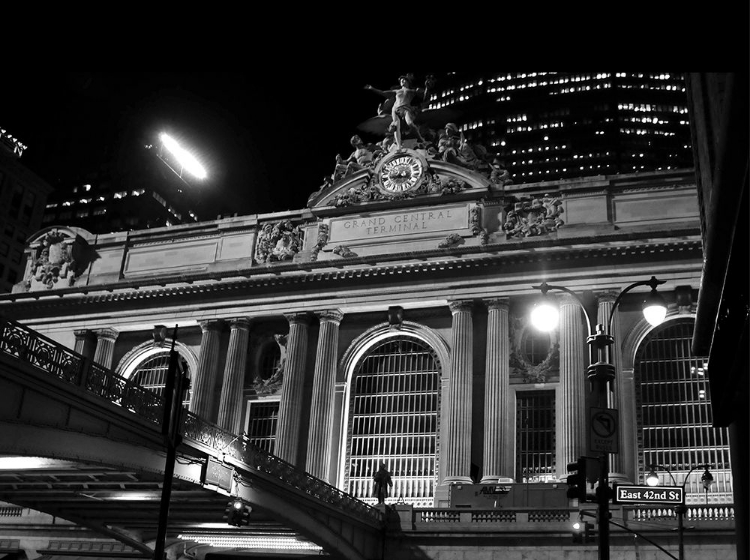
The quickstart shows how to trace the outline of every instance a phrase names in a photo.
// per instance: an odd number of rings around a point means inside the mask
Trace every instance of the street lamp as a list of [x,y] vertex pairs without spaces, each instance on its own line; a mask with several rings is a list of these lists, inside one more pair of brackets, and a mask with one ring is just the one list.
[[[706,493],[706,504],[707,502],[707,493],[714,480],[713,476],[708,470],[713,465],[703,464],[693,466],[684,478],[681,486],[683,490],[682,495],[682,503],[674,507],[678,516],[679,560],[684,560],[684,517],[687,511],[685,487],[689,477],[695,469],[705,468],[705,470],[701,478],[702,483]],[[647,485],[653,487],[659,485],[659,478],[654,469],[661,469],[666,471],[669,475],[674,485],[678,486],[675,478],[672,473],[667,467],[660,465],[652,465],[648,467],[650,471],[646,478]]]
[[[532,310],[531,318],[532,324],[540,330],[547,331],[552,330],[557,324],[558,314],[557,307],[549,300],[548,292],[554,290],[565,292],[573,297],[579,304],[585,316],[588,329],[587,343],[590,350],[590,360],[587,369],[587,376],[597,397],[597,407],[606,408],[609,385],[615,379],[615,367],[611,362],[610,347],[615,341],[611,334],[614,314],[624,295],[639,286],[651,286],[651,292],[643,303],[644,318],[655,327],[662,322],[666,315],[666,303],[656,290],[657,286],[665,283],[652,276],[649,280],[636,282],[623,289],[615,300],[608,319],[606,332],[602,324],[593,324],[581,299],[572,291],[562,286],[550,285],[545,282],[532,288],[541,290],[544,299]],[[602,452],[599,459],[600,463],[599,482],[597,490],[598,512],[597,518],[599,533],[599,560],[609,560],[609,511],[610,489],[608,483],[608,452]]]

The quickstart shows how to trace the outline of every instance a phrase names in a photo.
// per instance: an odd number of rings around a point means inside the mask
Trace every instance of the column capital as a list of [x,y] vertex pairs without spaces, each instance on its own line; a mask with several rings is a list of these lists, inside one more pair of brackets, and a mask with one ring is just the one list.
[[331,310],[318,311],[314,313],[319,319],[321,323],[326,322],[332,322],[338,324],[343,320],[344,314],[340,310],[335,309]]
[[109,328],[97,329],[95,332],[98,339],[110,339],[114,341],[119,335],[119,331],[113,328],[107,327]]
[[310,320],[310,314],[307,312],[296,312],[284,314],[284,316],[290,324],[309,324]]
[[607,289],[603,290],[594,290],[593,293],[598,303],[604,303],[608,301],[613,303],[621,292],[621,290],[613,289]]
[[449,302],[449,307],[453,315],[461,312],[471,312],[474,305],[472,300],[456,300]]
[[578,307],[582,307],[581,301],[577,299],[574,295],[567,293],[555,293],[556,297],[559,298],[559,302],[560,306],[574,305]]
[[509,297],[498,297],[496,298],[492,298],[483,300],[488,309],[492,310],[495,309],[509,309]]
[[223,321],[219,319],[209,319],[207,320],[203,320],[199,322],[201,328],[203,332],[212,331],[217,331],[221,329],[223,325]]
[[73,331],[76,338],[80,338],[90,336],[91,336],[95,333],[92,330],[88,329],[78,329]]
[[242,329],[247,330],[250,326],[250,319],[247,317],[236,317],[225,320],[232,330]]

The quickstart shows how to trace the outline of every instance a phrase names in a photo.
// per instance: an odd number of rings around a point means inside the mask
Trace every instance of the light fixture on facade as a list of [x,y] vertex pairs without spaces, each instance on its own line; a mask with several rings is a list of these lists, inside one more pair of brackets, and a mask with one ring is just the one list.
[[667,306],[663,297],[656,291],[656,287],[652,285],[652,290],[643,302],[642,309],[645,319],[653,326],[658,326],[664,321],[667,311]]
[[557,326],[559,319],[559,309],[551,297],[545,294],[542,299],[532,309],[530,317],[532,325],[537,329],[543,332],[550,332]]

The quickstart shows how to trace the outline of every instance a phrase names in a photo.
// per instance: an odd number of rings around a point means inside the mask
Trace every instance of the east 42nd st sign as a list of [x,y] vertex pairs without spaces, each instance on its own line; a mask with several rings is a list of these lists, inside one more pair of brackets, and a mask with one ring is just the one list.
[[663,486],[661,487],[617,485],[615,488],[615,501],[619,503],[648,503],[671,504],[682,504],[684,497],[684,488],[675,486]]

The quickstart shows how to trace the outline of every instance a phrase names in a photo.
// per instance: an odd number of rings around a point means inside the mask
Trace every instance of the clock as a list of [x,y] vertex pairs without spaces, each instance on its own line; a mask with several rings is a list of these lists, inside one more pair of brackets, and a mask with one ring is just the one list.
[[402,194],[411,191],[419,187],[425,179],[426,163],[419,153],[408,150],[402,150],[388,156],[380,162],[375,171],[381,191],[389,195]]

